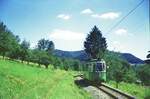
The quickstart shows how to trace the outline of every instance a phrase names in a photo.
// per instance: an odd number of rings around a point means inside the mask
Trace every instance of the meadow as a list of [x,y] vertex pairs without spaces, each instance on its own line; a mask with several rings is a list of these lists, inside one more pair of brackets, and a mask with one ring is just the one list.
[[[121,82],[119,85],[118,89],[123,91],[129,94],[134,96],[138,99],[147,99],[146,96],[150,96],[150,88],[147,86],[138,85],[133,83],[131,83]],[[111,81],[107,83],[109,84],[109,85],[115,88],[116,87],[116,83],[113,81]]]
[[[46,68],[39,67],[36,64],[28,65],[26,63],[22,63],[18,61],[16,61],[4,60],[0,59],[0,99],[91,99],[91,96],[86,92],[78,87],[74,82],[74,76],[78,73],[74,71],[67,71],[58,69],[54,69],[52,65],[49,65],[49,69],[44,69]],[[134,96],[138,99],[143,99],[150,94],[150,88],[145,86],[139,85],[133,83],[129,83],[121,82],[119,85],[119,89]],[[113,81],[109,81],[108,84],[114,88],[117,84]]]
[[0,63],[0,99],[89,99],[91,98],[89,94],[83,90],[78,88],[79,87],[74,84],[74,77],[75,72],[71,71],[66,71],[57,69],[53,69],[53,67],[52,66],[48,66],[50,67],[49,69],[41,68],[37,68],[37,66],[35,65],[29,65],[23,64],[19,62],[12,61],[6,60],[2,60],[1,58]]

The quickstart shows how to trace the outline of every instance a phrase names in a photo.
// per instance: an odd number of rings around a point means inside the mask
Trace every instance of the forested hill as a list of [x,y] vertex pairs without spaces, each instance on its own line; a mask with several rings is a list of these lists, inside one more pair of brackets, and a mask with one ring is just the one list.
[[[88,58],[88,57],[86,53],[82,50],[78,51],[69,51],[55,50],[54,54],[57,56],[67,58],[73,58],[81,60],[81,61],[89,59]],[[142,64],[145,62],[139,58],[138,58],[135,56],[129,53],[117,53],[115,54],[119,54],[121,58],[125,59],[127,61],[132,64]]]
[[134,64],[144,64],[144,61],[137,57],[129,53],[121,53],[121,57],[129,62],[129,63]]
[[81,61],[89,59],[88,58],[88,57],[84,51],[83,50],[79,51],[66,51],[58,50],[56,49],[54,53],[56,56],[66,58],[72,58],[81,60]]

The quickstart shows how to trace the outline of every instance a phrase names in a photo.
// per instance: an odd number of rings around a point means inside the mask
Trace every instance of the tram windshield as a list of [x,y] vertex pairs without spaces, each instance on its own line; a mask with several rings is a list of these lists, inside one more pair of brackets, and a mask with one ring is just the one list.
[[103,69],[103,64],[101,63],[96,63],[96,71],[102,71]]

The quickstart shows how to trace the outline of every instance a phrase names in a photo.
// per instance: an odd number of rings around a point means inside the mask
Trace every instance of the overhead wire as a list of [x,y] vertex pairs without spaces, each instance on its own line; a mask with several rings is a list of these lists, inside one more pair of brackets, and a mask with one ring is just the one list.
[[107,33],[106,36],[108,34],[115,28],[124,20],[135,10],[145,1],[143,0],[139,3],[132,9],[123,17],[122,17],[120,21],[119,21],[106,32]]

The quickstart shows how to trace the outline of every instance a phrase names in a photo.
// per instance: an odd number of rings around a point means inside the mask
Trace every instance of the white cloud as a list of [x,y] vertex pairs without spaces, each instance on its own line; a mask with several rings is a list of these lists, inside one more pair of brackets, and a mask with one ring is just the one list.
[[54,29],[50,35],[50,38],[58,39],[67,40],[79,40],[84,38],[85,37],[84,33],[74,32],[69,30],[55,29],[55,31]]
[[53,41],[55,45],[55,48],[58,49],[69,51],[72,51],[79,50],[83,49],[83,43],[85,39],[86,35],[84,33],[71,31],[70,30],[56,29],[52,31],[49,35],[49,39]]
[[121,15],[119,13],[113,12],[108,12],[110,13],[105,13],[101,15],[101,18],[106,19],[114,19],[119,17]]
[[92,14],[94,12],[90,9],[83,9],[85,10],[81,11],[81,14]]
[[58,18],[66,20],[68,20],[72,17],[70,15],[64,14],[60,14],[56,17]]
[[123,35],[127,35],[127,30],[122,28],[121,28],[115,31],[116,36],[117,35],[121,35],[119,36]]
[[112,20],[118,18],[120,15],[120,13],[114,12],[109,12],[107,13],[100,14],[96,14],[90,15],[94,18],[98,18],[105,19],[111,19]]
[[114,32],[116,35],[123,36],[133,36],[133,34],[128,32],[126,29],[122,28],[118,29]]

